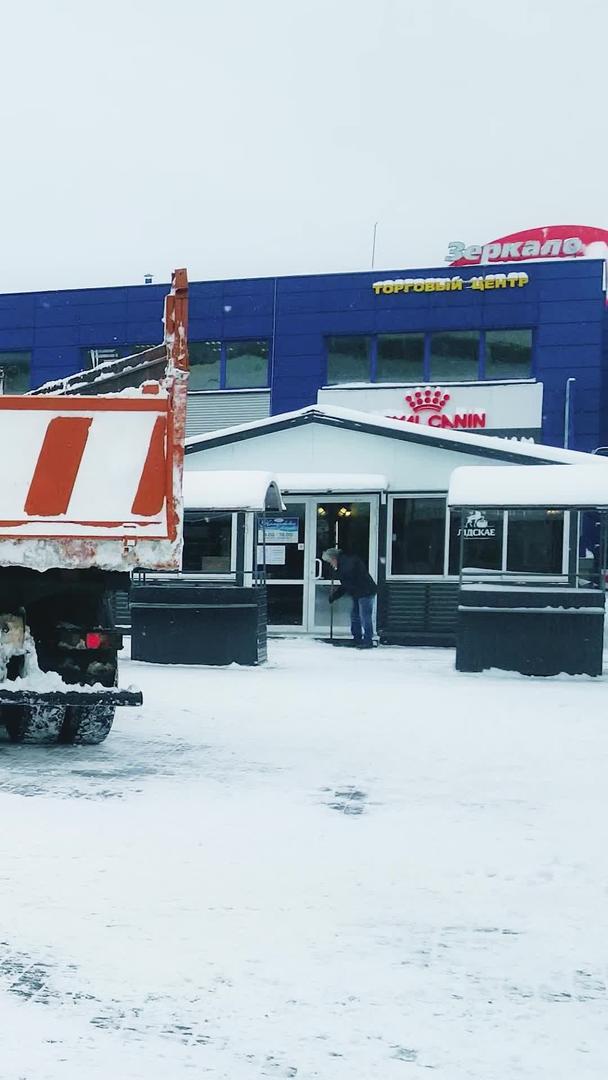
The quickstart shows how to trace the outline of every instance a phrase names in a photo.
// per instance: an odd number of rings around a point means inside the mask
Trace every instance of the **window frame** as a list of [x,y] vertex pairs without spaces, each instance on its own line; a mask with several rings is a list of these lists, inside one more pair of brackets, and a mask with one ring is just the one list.
[[[248,335],[219,340],[220,352],[219,386],[213,389],[189,390],[189,394],[216,394],[222,392],[233,394],[271,390],[270,372],[271,368],[271,340],[265,336],[255,337]],[[237,388],[227,387],[227,359],[228,347],[253,341],[264,343],[267,349],[266,380],[263,385]],[[218,338],[199,338],[188,343],[192,345],[207,342],[218,342]]]
[[[481,379],[482,363],[482,358],[485,353],[485,328],[451,328],[445,329],[436,329],[428,332],[428,345],[424,351],[428,366],[427,371],[429,383],[440,386],[448,386],[453,384],[485,381]],[[433,337],[455,335],[462,334],[477,335],[476,378],[449,379],[436,377],[433,372],[433,358],[432,353]]]
[[[459,573],[449,573],[450,535],[450,525],[451,511],[447,505],[447,492],[429,491],[424,490],[416,491],[406,491],[390,492],[387,501],[386,560],[386,581],[458,581]],[[393,573],[392,562],[392,542],[394,514],[394,501],[400,499],[430,499],[432,498],[443,499],[445,508],[444,558],[442,574],[401,574]],[[508,574],[512,577],[533,577],[537,575],[523,571],[507,571],[508,534],[509,530],[509,510],[503,510],[503,526],[501,560],[501,567],[496,570],[487,570],[487,574]],[[562,555],[562,570],[541,575],[549,581],[568,577],[568,539],[570,531],[571,511],[564,511],[563,518]]]
[[[447,547],[449,536],[449,514],[447,510],[447,492],[427,491],[405,491],[401,492],[391,492],[388,497],[387,514],[386,581],[422,581],[427,580],[438,581],[446,579],[448,551]],[[444,502],[444,547],[443,570],[442,574],[401,574],[393,573],[392,558],[394,511],[394,504],[396,500],[411,499],[432,499],[433,497]]]
[[[431,366],[431,355],[432,335],[468,332],[479,334],[479,345],[477,363],[477,379],[454,380],[455,384],[480,383],[491,383],[495,384],[537,381],[537,327],[528,325],[523,326],[514,326],[462,327],[438,328],[433,330],[408,328],[404,330],[384,330],[355,333],[341,332],[323,332],[323,359],[324,387],[334,387],[342,384],[329,382],[329,340],[333,338],[366,338],[369,342],[369,384],[383,386],[392,385],[377,380],[379,339],[386,336],[390,337],[412,335],[423,337],[423,377],[419,380],[402,380],[398,385],[432,385],[453,385],[444,380],[434,379]],[[490,332],[511,331],[516,330],[529,331],[531,335],[530,366],[530,374],[524,378],[486,378],[486,334]]]
[[27,361],[27,372],[28,376],[27,383],[27,389],[22,391],[7,390],[5,382],[3,389],[3,393],[9,395],[20,396],[29,392],[32,388],[32,371],[33,349],[5,349],[0,351],[0,369],[4,369],[7,366],[18,363],[16,359],[3,361],[3,357],[11,357],[15,358],[24,357]]
[[372,381],[380,386],[401,385],[416,385],[416,380],[378,380],[378,357],[382,338],[399,338],[411,336],[422,340],[422,378],[417,383],[427,381],[425,377],[428,370],[428,333],[424,331],[380,331],[373,335],[371,349],[371,365]]
[[329,382],[329,340],[334,339],[365,339],[368,343],[368,372],[370,377],[367,382],[375,382],[377,363],[377,344],[378,334],[374,332],[362,333],[342,332],[336,333],[324,333],[323,338],[324,353],[323,358],[324,365],[323,369],[325,378],[324,385],[328,387],[337,387],[343,385],[367,380],[360,380],[352,379],[341,382]]
[[[219,572],[209,573],[201,571],[184,571],[180,568],[178,575],[181,579],[190,580],[216,581],[221,582],[232,581],[236,580],[237,540],[237,512],[231,512],[230,557],[230,569],[225,572]],[[190,512],[198,513],[195,508],[186,508],[184,511],[184,531],[186,524],[186,515]],[[224,516],[224,512],[220,511],[209,511],[209,514],[218,513]],[[204,393],[209,391],[201,391]]]
[[[484,327],[481,333],[480,361],[479,365],[480,377],[479,381],[494,383],[515,383],[536,380],[536,352],[537,326],[492,326]],[[486,378],[486,334],[510,331],[519,331],[530,331],[530,374],[524,378]]]

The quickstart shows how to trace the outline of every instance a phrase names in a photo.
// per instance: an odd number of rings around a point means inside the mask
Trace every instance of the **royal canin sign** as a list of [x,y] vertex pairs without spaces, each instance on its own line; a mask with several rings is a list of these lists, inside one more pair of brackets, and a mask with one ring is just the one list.
[[468,430],[485,429],[487,421],[486,412],[479,412],[461,411],[453,413],[445,410],[450,400],[450,394],[439,387],[427,387],[416,389],[407,394],[404,399],[410,411],[401,415],[393,415],[389,418],[417,424],[422,424],[435,428]]
[[460,241],[450,241],[445,261],[454,266],[468,266],[500,262],[525,261],[539,259],[584,257],[605,259],[608,255],[608,230],[593,227],[569,225],[557,225],[530,229],[510,234],[483,245],[468,245]]

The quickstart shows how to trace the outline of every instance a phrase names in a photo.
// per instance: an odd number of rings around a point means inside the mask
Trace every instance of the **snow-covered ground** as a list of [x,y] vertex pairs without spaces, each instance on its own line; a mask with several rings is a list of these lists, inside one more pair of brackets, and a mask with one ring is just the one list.
[[604,681],[456,675],[451,651],[391,649],[362,653],[316,643],[272,642],[270,663],[262,669],[167,669],[126,662],[121,682],[141,684],[147,700],[142,710],[122,710],[109,742],[97,748],[33,749],[0,744],[2,833],[0,839],[0,1076],[5,1080],[180,1080],[186,1077],[245,1080],[264,1077],[331,1080],[520,1080],[604,1080],[608,1070],[608,690]]

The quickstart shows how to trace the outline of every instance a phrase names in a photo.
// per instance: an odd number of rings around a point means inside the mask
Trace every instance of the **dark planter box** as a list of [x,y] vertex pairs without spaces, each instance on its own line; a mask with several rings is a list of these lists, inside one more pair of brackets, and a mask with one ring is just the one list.
[[172,582],[151,585],[133,586],[131,590],[131,653],[132,659],[165,664],[224,665],[232,663],[251,666],[264,662],[267,656],[266,591],[264,587],[248,588]]
[[463,672],[478,672],[491,668],[518,672],[528,675],[585,674],[597,676],[602,674],[602,665],[605,595],[600,590],[560,588],[532,588],[483,585],[471,585],[462,587],[459,595],[456,669]]

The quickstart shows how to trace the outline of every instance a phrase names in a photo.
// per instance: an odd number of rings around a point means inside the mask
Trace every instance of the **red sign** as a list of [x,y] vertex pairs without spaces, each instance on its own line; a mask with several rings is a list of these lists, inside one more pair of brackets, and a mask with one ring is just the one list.
[[507,235],[483,245],[467,245],[462,242],[450,242],[445,261],[454,266],[466,266],[502,262],[523,261],[552,258],[574,258],[581,257],[607,259],[608,255],[608,230],[593,227],[572,225],[558,225],[529,229]]
[[435,428],[468,430],[477,429],[482,429],[486,427],[486,412],[469,412],[447,413],[443,411],[450,399],[450,394],[437,387],[432,388],[428,386],[416,389],[406,395],[404,400],[411,410],[409,414],[395,415],[389,417],[411,423],[422,424]]

